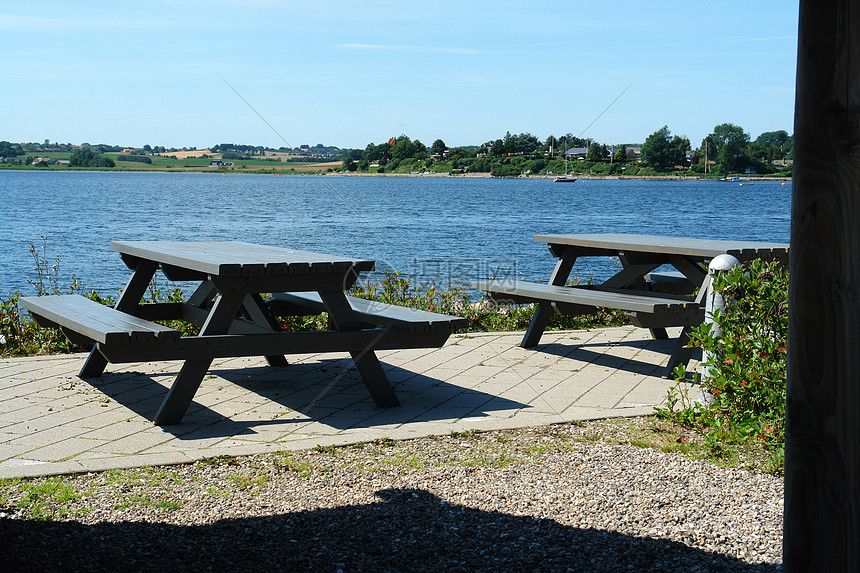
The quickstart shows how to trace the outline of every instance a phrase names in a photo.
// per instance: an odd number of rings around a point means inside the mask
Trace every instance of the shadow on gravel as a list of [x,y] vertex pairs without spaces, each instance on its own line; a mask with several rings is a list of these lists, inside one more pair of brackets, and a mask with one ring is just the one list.
[[770,573],[782,570],[778,564],[752,564],[673,541],[634,537],[613,532],[564,526],[553,521],[485,511],[450,504],[421,489],[390,489],[376,492],[383,503],[314,510],[269,516],[221,520],[205,526],[182,526],[160,523],[125,522],[84,525],[74,522],[47,522],[0,519],[0,549],[5,571],[148,571],[152,570],[207,571],[399,571],[444,571],[709,572],[745,571]]

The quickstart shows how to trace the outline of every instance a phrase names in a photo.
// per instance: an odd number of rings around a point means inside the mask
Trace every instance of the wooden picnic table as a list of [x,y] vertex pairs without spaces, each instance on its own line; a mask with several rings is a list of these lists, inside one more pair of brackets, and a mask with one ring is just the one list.
[[[59,295],[21,298],[21,304],[43,325],[60,327],[73,340],[96,343],[80,373],[81,378],[100,377],[107,364],[156,360],[185,360],[153,421],[158,425],[179,424],[215,357],[265,356],[270,365],[287,365],[283,354],[348,351],[376,404],[382,408],[400,405],[374,350],[386,349],[441,347],[452,331],[465,325],[465,319],[350,297],[346,293],[362,272],[374,270],[374,261],[236,242],[112,241],[111,245],[133,273],[113,309],[77,295]],[[186,302],[140,303],[155,274],[159,268],[170,281],[198,281],[198,286]],[[287,315],[310,315],[328,312],[329,331],[283,332],[276,318]],[[184,337],[176,331],[151,321],[181,319],[201,327],[198,336]],[[263,294],[275,293],[265,300]]]
[[[729,254],[744,262],[757,258],[787,260],[789,245],[782,243],[698,239],[645,235],[611,234],[549,234],[533,236],[535,241],[547,243],[550,253],[559,259],[547,285],[522,281],[480,281],[472,284],[473,288],[484,291],[487,298],[500,304],[537,303],[536,310],[521,343],[521,347],[532,348],[537,346],[553,311],[566,315],[590,314],[600,308],[613,308],[627,311],[634,325],[649,328],[654,338],[667,338],[666,327],[681,326],[682,330],[668,365],[669,374],[678,364],[687,364],[692,354],[692,349],[686,347],[691,329],[704,319],[705,296],[708,288],[708,262],[718,255]],[[617,273],[599,284],[567,285],[575,263],[582,257],[616,257],[621,266]],[[663,272],[657,270],[664,265],[674,266],[675,271]]]

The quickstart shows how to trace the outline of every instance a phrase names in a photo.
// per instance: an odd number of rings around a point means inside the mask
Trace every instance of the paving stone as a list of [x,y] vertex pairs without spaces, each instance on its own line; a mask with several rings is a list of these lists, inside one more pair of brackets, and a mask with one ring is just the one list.
[[0,360],[0,476],[30,476],[184,462],[208,457],[346,444],[385,438],[402,439],[460,431],[517,428],[579,419],[647,413],[663,401],[672,382],[659,377],[674,341],[651,341],[646,330],[626,327],[572,332],[547,332],[537,350],[518,347],[523,333],[484,333],[452,337],[444,348],[378,352],[402,404],[399,408],[377,409],[346,353],[290,355],[288,367],[269,367],[262,357],[216,360],[181,424],[158,429],[150,421],[181,365],[178,361],[112,365],[104,376],[86,381],[76,378],[86,354]]

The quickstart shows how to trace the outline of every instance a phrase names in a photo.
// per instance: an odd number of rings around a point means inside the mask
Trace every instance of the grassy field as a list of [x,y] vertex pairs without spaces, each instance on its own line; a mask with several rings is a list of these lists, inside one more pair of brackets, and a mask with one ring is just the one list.
[[[310,158],[306,161],[286,161],[290,159],[301,159],[301,156],[283,153],[267,152],[266,156],[243,160],[227,160],[235,164],[231,167],[209,167],[210,162],[221,158],[221,154],[203,151],[179,152],[160,155],[148,155],[151,164],[121,160],[128,154],[116,153],[104,153],[105,156],[115,161],[116,167],[108,170],[157,171],[165,170],[210,172],[228,172],[232,171],[247,172],[302,173],[314,173],[340,170],[342,165],[340,161],[331,161],[321,162],[315,158]],[[2,168],[19,169],[67,170],[77,170],[67,165],[58,165],[54,163],[47,167],[23,166],[2,163]],[[55,161],[69,160],[71,152],[39,152],[32,155],[42,158],[49,158]]]

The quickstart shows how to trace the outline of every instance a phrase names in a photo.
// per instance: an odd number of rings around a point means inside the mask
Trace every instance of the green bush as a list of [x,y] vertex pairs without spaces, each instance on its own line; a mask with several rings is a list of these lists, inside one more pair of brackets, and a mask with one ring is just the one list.
[[[421,284],[412,279],[403,277],[400,272],[388,272],[379,281],[353,287],[351,294],[361,298],[462,317],[468,320],[467,332],[485,332],[526,330],[535,311],[534,305],[511,305],[497,306],[484,302],[472,300],[469,289],[455,283],[443,287],[433,284]],[[627,324],[628,319],[625,313],[611,309],[601,309],[593,314],[567,318],[554,312],[546,328],[553,330],[563,329],[568,330]]]
[[[691,401],[683,391],[670,391],[668,407],[659,414],[697,428],[713,447],[716,453],[733,443],[760,443],[770,455],[774,471],[781,469],[784,444],[788,315],[788,271],[778,263],[755,260],[714,277],[714,288],[724,296],[727,305],[724,311],[715,310],[713,317],[722,334],[717,336],[711,324],[704,324],[693,330],[690,344],[709,352],[709,358],[703,362],[703,371],[708,373],[701,383],[708,399],[705,403]],[[675,371],[680,381],[688,375],[682,366]]]
[[136,162],[150,164],[152,163],[152,159],[150,157],[139,155],[120,155],[117,157],[117,161],[126,162]]
[[518,166],[511,164],[494,164],[490,172],[493,177],[517,177],[521,174],[521,170]]

